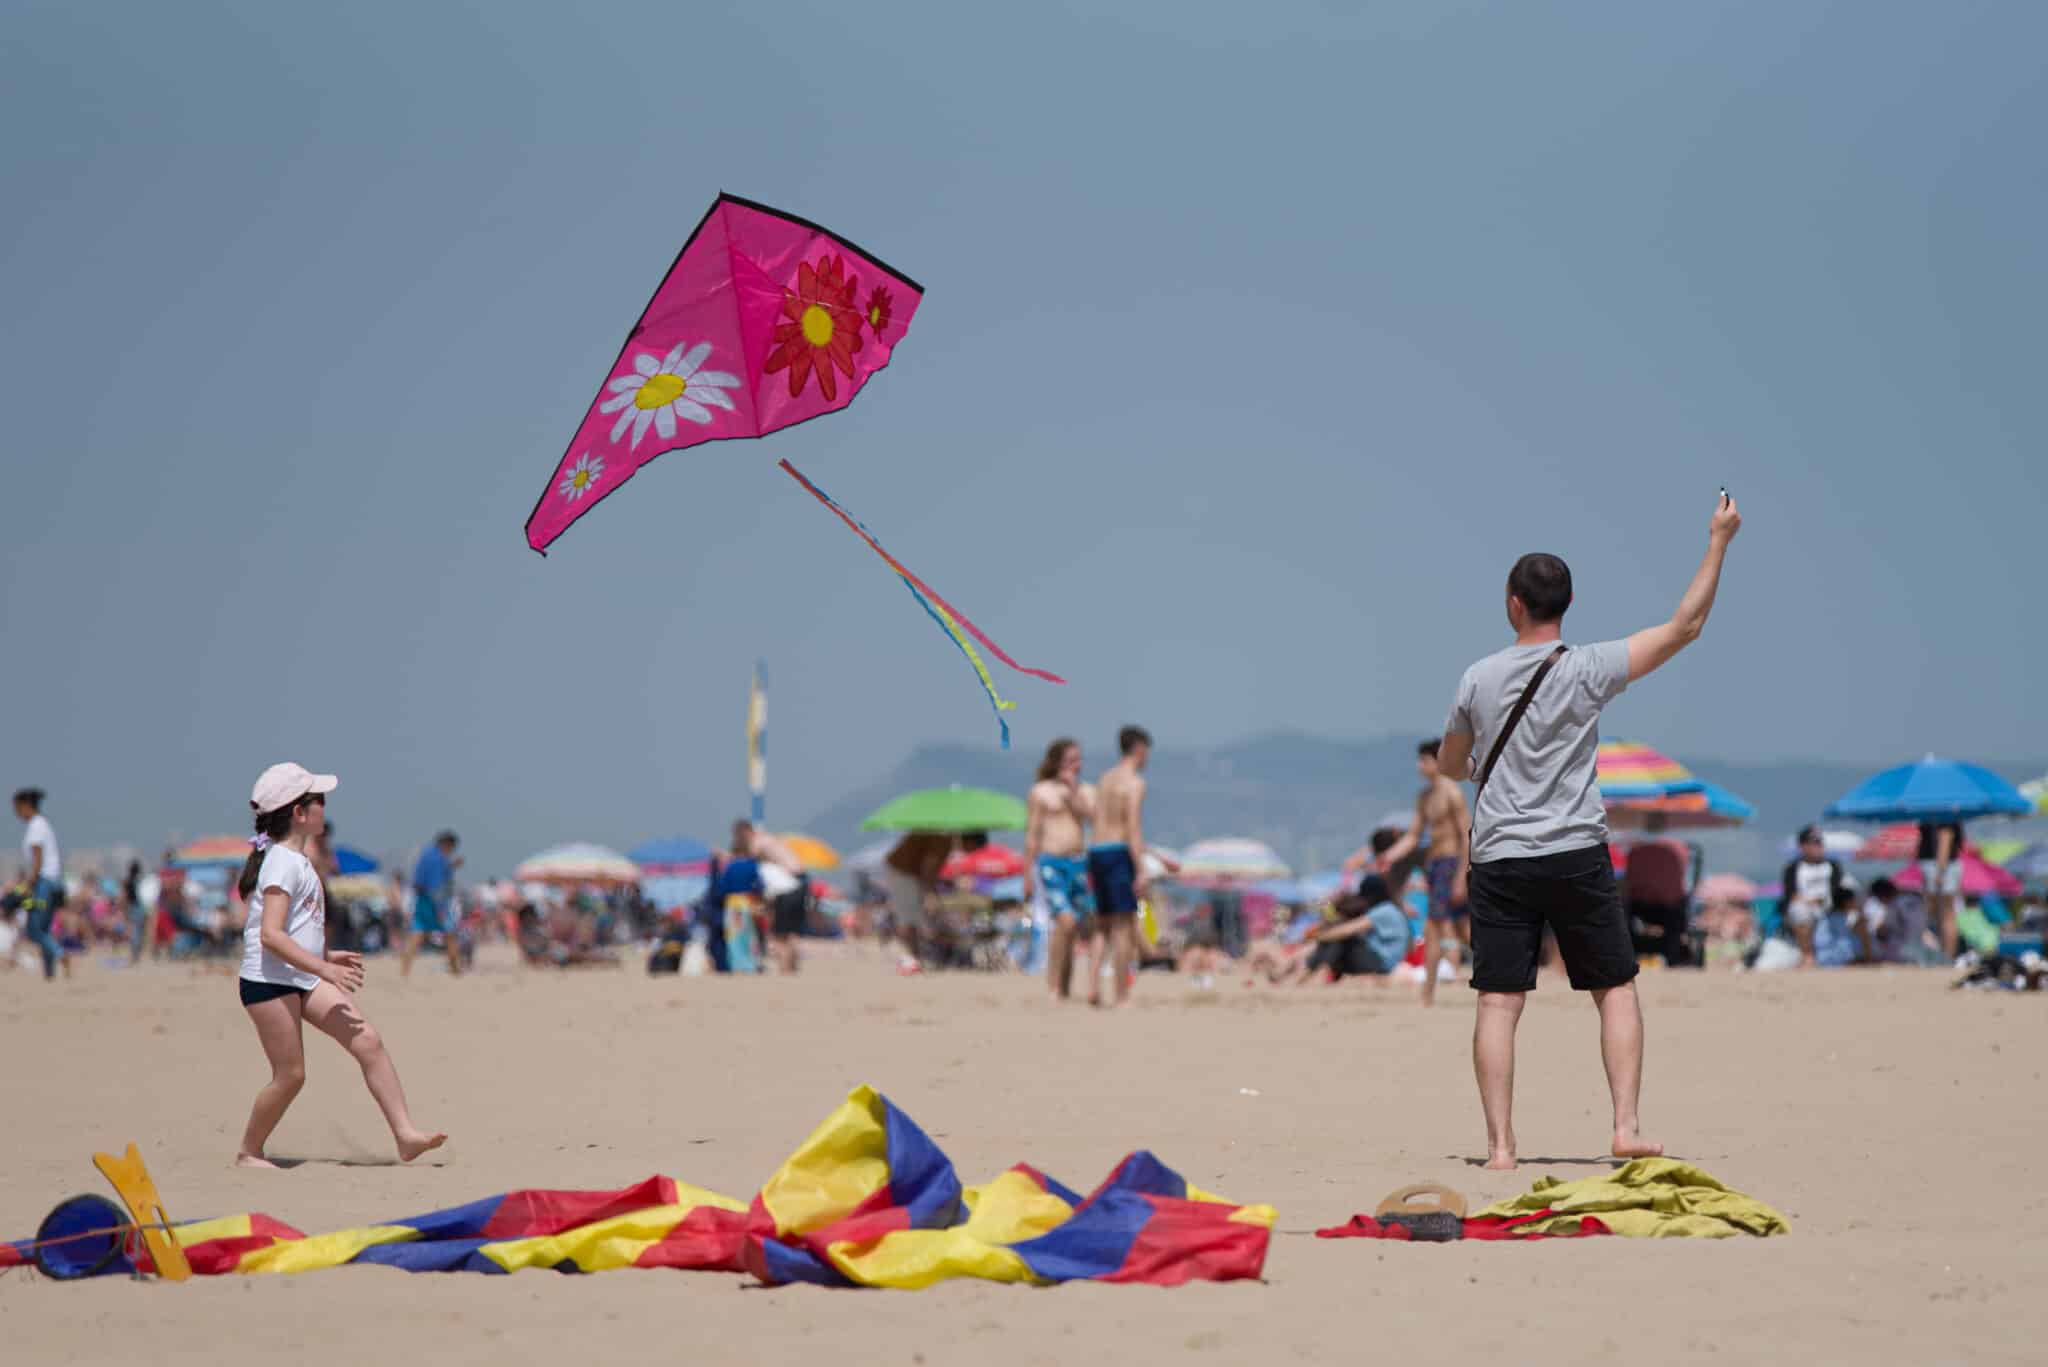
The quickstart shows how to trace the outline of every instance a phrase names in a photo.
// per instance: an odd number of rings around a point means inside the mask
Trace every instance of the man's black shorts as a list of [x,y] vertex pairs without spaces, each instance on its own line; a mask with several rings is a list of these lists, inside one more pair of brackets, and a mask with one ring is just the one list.
[[805,891],[800,888],[776,897],[771,904],[771,934],[780,937],[803,935],[806,928],[808,906]]
[[1536,857],[1503,859],[1470,865],[1468,885],[1474,969],[1470,986],[1482,992],[1513,993],[1534,990],[1545,924],[1553,931],[1573,989],[1588,992],[1619,986],[1636,978],[1638,967],[1608,848],[1602,845]]

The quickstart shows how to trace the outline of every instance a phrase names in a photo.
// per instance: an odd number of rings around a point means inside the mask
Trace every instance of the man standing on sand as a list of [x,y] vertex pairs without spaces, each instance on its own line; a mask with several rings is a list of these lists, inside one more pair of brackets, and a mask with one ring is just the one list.
[[[1042,916],[1049,925],[1048,984],[1054,1002],[1069,1000],[1076,935],[1089,933],[1094,906],[1087,886],[1086,831],[1094,816],[1094,789],[1081,782],[1083,759],[1079,742],[1070,738],[1058,738],[1049,745],[1027,797],[1028,816],[1025,848],[1024,893],[1035,919]],[[1099,971],[1099,959],[1090,955],[1090,982]]]
[[412,874],[414,902],[412,930],[404,942],[401,954],[401,977],[407,977],[421,947],[435,934],[443,934],[451,977],[461,975],[460,941],[452,914],[455,874],[464,861],[458,853],[459,839],[453,831],[442,831],[420,855]]
[[[1149,882],[1141,814],[1147,789],[1144,774],[1152,742],[1148,733],[1138,726],[1125,726],[1119,733],[1120,761],[1097,782],[1095,842],[1088,849],[1088,873],[1098,921],[1108,939],[1118,1007],[1128,1004],[1137,945],[1137,913]],[[1090,1005],[1100,1005],[1100,982],[1097,976],[1090,984]],[[1168,872],[1177,870],[1177,864],[1158,855]]]
[[1468,668],[1461,680],[1440,751],[1443,771],[1476,779],[1469,885],[1474,962],[1471,986],[1479,993],[1472,1051],[1487,1131],[1489,1169],[1506,1170],[1517,1164],[1512,1112],[1515,1034],[1527,993],[1534,988],[1545,925],[1553,931],[1573,989],[1590,992],[1600,1015],[1601,1050],[1613,1106],[1612,1154],[1624,1158],[1662,1154],[1662,1146],[1641,1138],[1638,1109],[1644,1038],[1632,941],[1611,865],[1604,808],[1596,780],[1599,712],[1631,683],[1652,673],[1700,636],[1714,604],[1727,551],[1741,524],[1740,512],[1724,492],[1710,521],[1708,552],[1670,620],[1625,639],[1570,650],[1561,643],[1561,621],[1573,598],[1569,568],[1554,555],[1526,554],[1508,575],[1506,608],[1516,643]]
[[1470,816],[1459,784],[1442,774],[1439,761],[1441,742],[1432,738],[1418,745],[1417,771],[1424,784],[1417,801],[1414,822],[1404,836],[1377,859],[1377,870],[1384,876],[1416,852],[1427,838],[1429,894],[1424,936],[1425,960],[1420,1002],[1426,1007],[1433,1004],[1446,927],[1462,931],[1467,917]]
[[888,894],[892,923],[904,949],[898,970],[904,976],[923,973],[921,941],[931,925],[931,915],[944,863],[954,852],[956,841],[953,834],[927,831],[913,831],[904,835],[885,857],[880,877]]

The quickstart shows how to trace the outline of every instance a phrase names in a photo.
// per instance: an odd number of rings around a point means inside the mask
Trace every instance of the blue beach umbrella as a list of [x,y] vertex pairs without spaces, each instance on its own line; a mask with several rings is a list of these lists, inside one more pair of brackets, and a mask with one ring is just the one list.
[[641,878],[639,885],[642,894],[657,907],[665,912],[694,905],[708,889],[709,883],[706,877],[698,875],[665,875]]
[[333,851],[338,875],[351,876],[373,873],[379,868],[378,861],[356,849],[343,845],[336,845]]
[[1916,763],[1890,768],[1865,781],[1826,809],[1826,816],[1872,821],[1893,822],[1947,818],[1957,820],[1997,814],[2023,816],[2033,812],[2033,805],[2014,785],[1985,768],[1929,755]]
[[674,836],[644,842],[627,851],[627,857],[634,863],[643,867],[664,868],[699,864],[709,860],[712,852],[707,845],[686,836]]

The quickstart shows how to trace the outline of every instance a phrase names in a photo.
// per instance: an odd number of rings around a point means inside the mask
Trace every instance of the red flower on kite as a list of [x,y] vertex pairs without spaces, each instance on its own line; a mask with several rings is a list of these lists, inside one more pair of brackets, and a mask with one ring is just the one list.
[[788,369],[790,397],[799,397],[812,373],[816,375],[821,393],[828,402],[836,399],[835,367],[850,380],[854,377],[853,353],[862,347],[861,316],[856,307],[857,278],[845,273],[841,257],[834,255],[822,258],[815,270],[810,263],[800,263],[795,290],[786,289],[782,309],[784,318],[776,323],[771,336],[774,346],[763,367],[765,374]]
[[891,322],[893,310],[893,294],[887,287],[877,285],[869,295],[864,315],[869,332],[878,339]]

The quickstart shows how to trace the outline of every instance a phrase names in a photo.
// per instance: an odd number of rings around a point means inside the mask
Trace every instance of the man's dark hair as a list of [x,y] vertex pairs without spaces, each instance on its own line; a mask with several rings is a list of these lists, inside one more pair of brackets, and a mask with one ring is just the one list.
[[39,812],[47,794],[39,788],[28,787],[17,790],[13,795],[13,801],[27,806],[33,811]]
[[1383,854],[1403,838],[1403,833],[1389,828],[1383,828],[1374,832],[1370,839],[1370,845],[1375,855]]
[[453,848],[459,846],[460,841],[456,833],[451,830],[444,830],[435,837],[435,845],[443,845]]
[[1887,877],[1879,877],[1872,882],[1870,894],[1880,900],[1888,900],[1898,894],[1897,884]]
[[1425,756],[1436,759],[1439,755],[1442,741],[1438,738],[1424,739],[1418,744],[1417,751],[1418,756]]
[[1508,578],[1508,592],[1521,601],[1533,620],[1538,623],[1559,622],[1572,602],[1573,594],[1571,574],[1565,562],[1557,556],[1545,553],[1532,553],[1523,556],[1516,562]]
[[1118,738],[1120,755],[1130,755],[1141,745],[1149,747],[1152,743],[1152,738],[1146,730],[1136,725],[1127,725],[1120,730]]
[[1365,876],[1361,881],[1358,891],[1358,898],[1364,903],[1367,910],[1383,902],[1392,901],[1392,894],[1386,880],[1379,874],[1373,873]]

